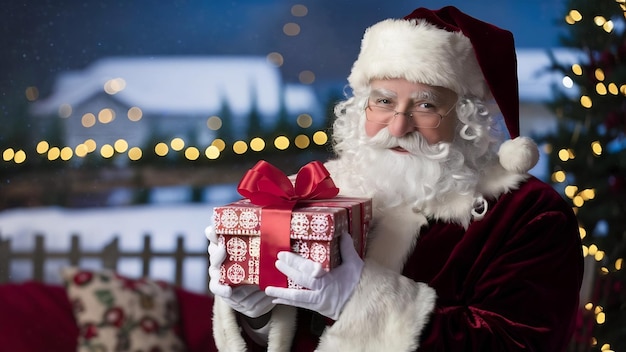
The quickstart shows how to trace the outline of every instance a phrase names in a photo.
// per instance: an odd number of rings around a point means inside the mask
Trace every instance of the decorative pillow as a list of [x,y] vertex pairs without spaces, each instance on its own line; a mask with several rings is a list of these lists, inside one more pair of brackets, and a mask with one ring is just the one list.
[[62,269],[62,275],[79,329],[78,352],[95,351],[101,352],[112,351],[185,351],[184,344],[177,334],[177,326],[179,321],[178,308],[174,288],[164,282],[146,279],[130,279],[107,270],[97,271],[82,270],[74,267]]

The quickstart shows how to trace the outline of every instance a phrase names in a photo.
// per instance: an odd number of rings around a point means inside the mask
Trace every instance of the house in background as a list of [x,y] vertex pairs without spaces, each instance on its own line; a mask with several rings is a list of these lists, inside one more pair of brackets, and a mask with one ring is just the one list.
[[[258,116],[260,125],[270,129],[278,123],[280,118],[286,118],[288,123],[296,125],[299,116],[306,114],[305,128],[322,128],[325,122],[322,105],[311,86],[283,83],[279,69],[264,57],[142,57],[138,58],[109,58],[100,60],[83,70],[61,73],[57,79],[51,95],[45,99],[33,103],[31,112],[40,124],[40,131],[45,131],[53,118],[61,118],[62,143],[72,149],[90,139],[98,146],[106,144],[112,145],[119,139],[127,142],[128,147],[138,146],[142,148],[156,138],[170,139],[178,137],[199,147],[209,145],[218,136],[227,133],[229,137],[236,139],[248,137],[251,113]],[[225,126],[229,128],[228,132],[218,130]]]

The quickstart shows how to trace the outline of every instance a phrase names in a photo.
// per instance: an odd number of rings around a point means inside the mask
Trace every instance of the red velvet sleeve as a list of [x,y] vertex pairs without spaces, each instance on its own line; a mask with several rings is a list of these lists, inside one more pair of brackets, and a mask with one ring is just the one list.
[[[420,351],[561,351],[565,349],[573,332],[583,269],[581,246],[576,220],[568,207],[557,194],[534,179],[517,192],[503,196],[492,207],[487,217],[470,225],[467,231],[449,231],[451,227],[443,226],[421,239],[412,260],[414,279],[427,282],[437,291],[438,300],[429,324],[422,334]],[[434,265],[436,269],[425,270],[428,277],[420,277],[420,267]],[[443,260],[439,259],[429,260],[434,255],[444,256]],[[415,256],[423,256],[418,261]]]

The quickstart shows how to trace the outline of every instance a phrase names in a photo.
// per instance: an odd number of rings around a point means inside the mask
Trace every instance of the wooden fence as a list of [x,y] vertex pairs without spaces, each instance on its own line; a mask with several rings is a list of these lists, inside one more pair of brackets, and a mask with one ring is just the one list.
[[118,261],[122,258],[139,258],[142,263],[142,276],[149,277],[152,260],[158,258],[172,258],[175,263],[175,270],[173,283],[180,286],[183,282],[183,267],[185,259],[196,258],[207,259],[206,247],[200,251],[185,251],[183,236],[177,236],[176,247],[171,251],[157,251],[152,249],[150,235],[143,235],[143,249],[139,251],[124,251],[120,249],[118,237],[114,237],[101,251],[85,251],[81,249],[79,234],[70,236],[70,248],[66,251],[46,251],[44,235],[36,234],[33,250],[17,251],[11,249],[11,239],[0,236],[0,284],[9,282],[11,278],[11,263],[15,260],[29,260],[32,264],[32,279],[38,281],[44,281],[44,273],[46,261],[56,259],[67,259],[70,266],[80,266],[82,259],[100,259],[104,269],[117,270]]

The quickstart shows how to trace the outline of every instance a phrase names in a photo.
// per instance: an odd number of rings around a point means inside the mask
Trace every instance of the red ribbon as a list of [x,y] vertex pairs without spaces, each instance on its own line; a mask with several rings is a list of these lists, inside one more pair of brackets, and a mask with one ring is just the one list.
[[283,251],[290,251],[290,237],[291,213],[297,202],[301,200],[326,199],[335,197],[339,191],[332,180],[328,171],[321,162],[317,161],[310,162],[299,170],[296,177],[295,186],[283,172],[268,162],[261,160],[245,174],[238,186],[238,192],[256,205],[262,206],[261,215],[261,240],[260,249],[262,254],[260,258],[259,269],[259,285],[262,290],[268,286],[287,287],[287,279],[274,265],[278,252]]

